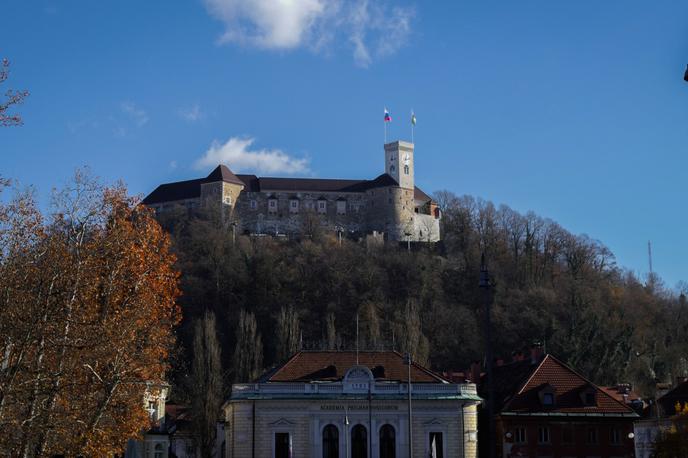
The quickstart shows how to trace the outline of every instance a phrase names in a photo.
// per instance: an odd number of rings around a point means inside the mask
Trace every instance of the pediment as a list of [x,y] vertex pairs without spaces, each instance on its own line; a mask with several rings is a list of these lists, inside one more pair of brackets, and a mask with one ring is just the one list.
[[443,423],[442,421],[436,418],[434,418],[422,424],[426,426],[438,425],[442,425]]
[[281,418],[277,420],[268,424],[271,426],[291,426],[297,424],[284,418]]

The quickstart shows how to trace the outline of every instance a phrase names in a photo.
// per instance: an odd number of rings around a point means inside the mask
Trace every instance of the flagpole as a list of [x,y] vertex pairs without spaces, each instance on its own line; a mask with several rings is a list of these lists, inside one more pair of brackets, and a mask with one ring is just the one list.
[[413,119],[414,119],[414,112],[412,108],[411,126],[412,140],[411,144],[412,143],[414,143],[414,127],[415,127]]

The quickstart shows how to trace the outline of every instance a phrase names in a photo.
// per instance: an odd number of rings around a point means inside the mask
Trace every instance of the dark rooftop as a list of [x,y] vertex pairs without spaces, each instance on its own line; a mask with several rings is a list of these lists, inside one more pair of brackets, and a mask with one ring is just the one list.
[[[315,178],[293,178],[259,177],[255,175],[243,174],[235,175],[227,166],[219,165],[205,178],[162,184],[144,198],[143,203],[148,205],[152,204],[198,198],[201,193],[201,184],[221,181],[231,183],[243,185],[246,192],[276,191],[297,192],[297,191],[318,193],[327,192],[343,193],[360,192],[380,187],[397,186],[397,182],[389,174],[382,174],[372,180],[323,179]],[[414,200],[429,201],[430,197],[417,187],[414,188]]]

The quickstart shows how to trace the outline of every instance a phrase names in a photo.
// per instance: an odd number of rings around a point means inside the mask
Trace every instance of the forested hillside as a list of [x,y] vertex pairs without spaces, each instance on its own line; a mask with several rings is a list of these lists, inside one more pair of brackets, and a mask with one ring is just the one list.
[[664,381],[688,374],[688,307],[685,296],[665,290],[658,278],[640,279],[616,265],[612,253],[599,241],[569,233],[556,223],[530,213],[525,215],[469,196],[458,197],[444,190],[434,195],[444,210],[442,224],[443,244],[434,248],[417,246],[408,253],[404,246],[371,246],[322,233],[301,241],[284,241],[268,237],[232,236],[232,230],[211,217],[184,218],[171,213],[161,222],[171,232],[182,280],[184,322],[179,332],[180,344],[174,380],[182,387],[190,383],[192,324],[208,311],[215,315],[225,388],[233,380],[245,380],[280,362],[298,348],[354,348],[357,314],[360,319],[360,348],[410,348],[416,359],[440,370],[461,370],[483,355],[482,329],[483,303],[478,285],[480,254],[484,251],[494,284],[495,355],[509,359],[512,352],[536,341],[601,385],[627,381],[648,396],[656,379]]

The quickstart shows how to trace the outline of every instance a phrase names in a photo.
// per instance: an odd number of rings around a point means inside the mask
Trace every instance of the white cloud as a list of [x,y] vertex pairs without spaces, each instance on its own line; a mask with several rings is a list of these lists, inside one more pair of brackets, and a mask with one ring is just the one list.
[[204,113],[201,110],[199,104],[197,103],[192,106],[188,108],[182,108],[178,110],[179,116],[189,122],[195,122],[200,120],[204,117]]
[[305,158],[295,158],[278,149],[250,149],[256,139],[250,138],[231,137],[226,143],[222,144],[215,139],[209,148],[200,159],[196,160],[195,167],[199,169],[205,169],[216,166],[221,163],[226,165],[236,172],[249,171],[259,174],[310,174],[309,160]]
[[147,113],[142,109],[136,106],[136,104],[130,101],[126,101],[121,103],[120,107],[123,112],[133,119],[137,126],[141,127],[146,124],[149,120]]
[[316,52],[326,50],[333,43],[349,43],[356,63],[366,67],[375,58],[387,56],[395,52],[405,44],[411,31],[411,21],[415,15],[412,7],[389,6],[389,0],[289,0],[205,0],[209,13],[224,23],[226,29],[219,39],[219,43],[235,43],[267,49],[291,49],[306,47]]

